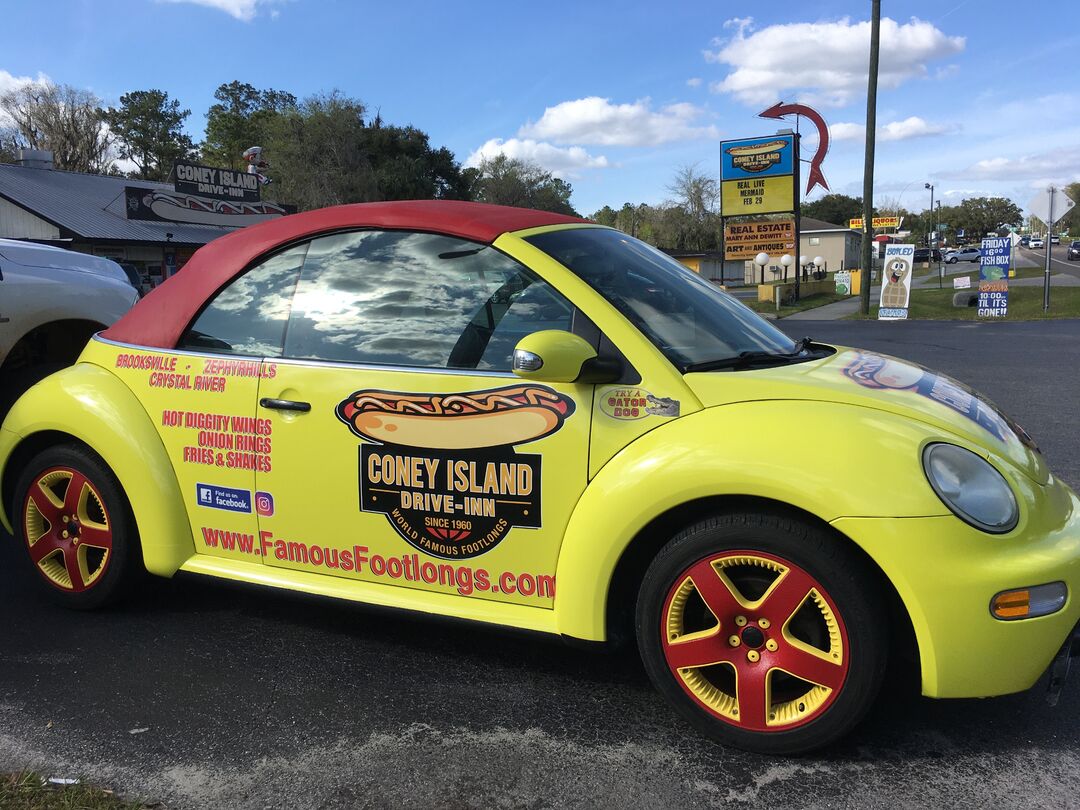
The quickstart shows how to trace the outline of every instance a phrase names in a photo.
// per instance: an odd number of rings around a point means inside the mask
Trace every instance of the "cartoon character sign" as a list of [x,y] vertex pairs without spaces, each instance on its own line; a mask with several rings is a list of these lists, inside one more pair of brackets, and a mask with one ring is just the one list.
[[914,250],[914,245],[891,244],[886,246],[883,280],[878,317],[883,320],[907,318]]

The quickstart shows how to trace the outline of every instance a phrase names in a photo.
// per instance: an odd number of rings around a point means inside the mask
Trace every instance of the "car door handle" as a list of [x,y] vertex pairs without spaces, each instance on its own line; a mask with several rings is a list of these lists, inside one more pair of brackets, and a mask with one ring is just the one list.
[[263,408],[299,412],[308,412],[312,409],[310,403],[307,402],[270,398],[262,398],[259,403]]

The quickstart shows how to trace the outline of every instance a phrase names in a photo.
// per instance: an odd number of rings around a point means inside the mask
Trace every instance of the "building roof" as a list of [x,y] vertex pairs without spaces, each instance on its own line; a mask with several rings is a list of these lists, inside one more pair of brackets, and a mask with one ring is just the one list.
[[800,222],[800,233],[824,231],[851,231],[852,229],[844,225],[840,225],[808,217],[802,216]]
[[325,233],[354,228],[410,229],[443,234],[490,244],[503,233],[547,225],[568,224],[585,224],[588,220],[542,211],[459,201],[423,200],[355,204],[332,207],[281,217],[234,231],[199,249],[181,271],[156,288],[102,335],[116,341],[160,348],[173,348],[188,325],[209,297],[265,254],[286,244]]
[[171,184],[134,180],[124,177],[99,175],[23,166],[15,164],[0,164],[0,196],[50,222],[62,230],[89,240],[106,240],[132,242],[166,242],[166,233],[172,233],[172,242],[177,244],[202,245],[235,229],[220,226],[134,220],[127,219],[125,209],[125,187],[173,191]]

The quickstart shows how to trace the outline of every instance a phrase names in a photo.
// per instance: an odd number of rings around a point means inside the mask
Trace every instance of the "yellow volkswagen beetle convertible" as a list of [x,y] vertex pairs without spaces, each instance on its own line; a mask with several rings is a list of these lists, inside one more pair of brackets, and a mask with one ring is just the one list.
[[455,202],[429,201],[345,206],[285,217],[217,239],[86,348],[77,364],[46,379],[19,399],[0,430],[0,489],[5,518],[42,589],[72,608],[93,608],[118,596],[144,570],[164,578],[183,571],[547,633],[580,642],[609,642],[633,633],[650,678],[688,722],[723,742],[762,752],[793,753],[824,745],[853,728],[873,700],[897,642],[910,641],[924,695],[943,698],[999,695],[1030,688],[1049,667],[1061,681],[1080,614],[1080,502],[1048,469],[1031,438],[991,404],[955,381],[887,356],[790,339],[742,305],[658,251],[618,231],[550,213]]

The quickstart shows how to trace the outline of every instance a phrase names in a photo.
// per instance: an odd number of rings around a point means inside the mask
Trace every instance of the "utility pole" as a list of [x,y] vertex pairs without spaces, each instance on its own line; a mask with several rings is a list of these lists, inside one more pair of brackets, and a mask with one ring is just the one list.
[[872,267],[873,201],[874,157],[876,129],[876,101],[879,64],[880,24],[881,0],[872,0],[872,16],[866,122],[863,195],[863,231],[862,258],[861,311],[863,315],[869,315]]

